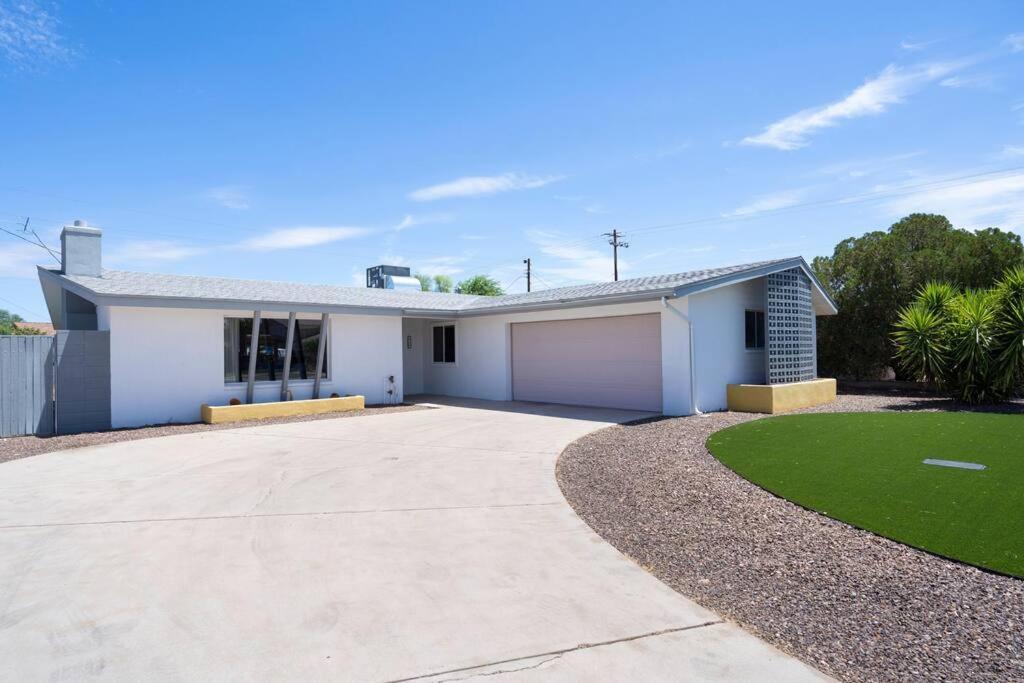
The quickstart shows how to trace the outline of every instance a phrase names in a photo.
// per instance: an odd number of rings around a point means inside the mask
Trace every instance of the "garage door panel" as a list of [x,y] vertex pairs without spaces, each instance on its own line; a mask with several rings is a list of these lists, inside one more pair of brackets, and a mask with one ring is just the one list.
[[520,400],[614,407],[653,411],[661,411],[662,392],[660,318],[658,314],[512,324],[513,396]]

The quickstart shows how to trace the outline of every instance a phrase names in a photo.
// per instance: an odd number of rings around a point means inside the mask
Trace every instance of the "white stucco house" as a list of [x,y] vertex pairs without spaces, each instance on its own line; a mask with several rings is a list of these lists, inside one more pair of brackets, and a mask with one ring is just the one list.
[[[38,269],[53,324],[59,329],[88,329],[109,331],[111,420],[114,427],[197,421],[201,404],[224,405],[232,399],[260,402],[313,397],[320,365],[319,395],[362,394],[370,404],[401,400],[409,394],[433,394],[499,400],[520,400],[614,407],[681,415],[726,408],[726,385],[797,382],[816,378],[815,317],[836,314],[836,307],[801,257],[493,297],[104,270],[101,266],[101,232],[93,227],[67,227],[62,235],[62,267]],[[293,337],[289,361],[285,363],[288,333]],[[260,331],[253,340],[254,318]]]

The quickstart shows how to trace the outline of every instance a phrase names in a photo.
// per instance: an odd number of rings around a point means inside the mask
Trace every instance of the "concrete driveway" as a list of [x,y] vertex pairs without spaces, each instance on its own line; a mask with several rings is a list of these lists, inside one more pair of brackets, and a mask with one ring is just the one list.
[[823,676],[675,593],[606,544],[577,518],[558,491],[553,469],[559,451],[578,436],[637,414],[611,410],[466,402],[430,410],[190,434],[59,452],[0,464],[0,680],[106,680],[460,680],[489,673],[516,680],[819,679]]

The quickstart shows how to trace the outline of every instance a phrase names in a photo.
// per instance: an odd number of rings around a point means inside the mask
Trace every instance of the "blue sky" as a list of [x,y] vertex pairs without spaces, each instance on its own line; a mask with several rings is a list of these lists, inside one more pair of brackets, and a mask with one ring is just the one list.
[[[360,285],[367,265],[394,263],[460,278],[483,272],[521,292],[522,258],[533,257],[537,288],[611,278],[610,249],[600,235],[613,227],[627,233],[620,268],[623,278],[786,256],[828,254],[841,238],[885,227],[911,210],[946,213],[958,226],[1024,229],[1024,7],[1018,2],[719,3],[476,2],[324,4],[60,2],[0,1],[0,150],[0,226],[15,231],[27,216],[44,240],[56,245],[60,226],[80,217],[104,229],[106,268]],[[43,251],[0,233],[0,305],[31,319],[46,318],[33,265],[48,258]]]

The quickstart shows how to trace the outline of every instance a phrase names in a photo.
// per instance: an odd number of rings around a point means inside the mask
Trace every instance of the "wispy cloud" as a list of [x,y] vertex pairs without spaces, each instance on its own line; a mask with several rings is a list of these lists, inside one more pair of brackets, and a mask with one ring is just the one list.
[[262,235],[245,240],[240,244],[243,248],[260,251],[267,250],[304,248],[321,245],[362,236],[370,232],[367,228],[346,226],[301,226],[274,230]]
[[787,242],[777,242],[747,247],[740,248],[738,252],[748,254],[765,254],[765,256],[789,256],[799,252],[800,249],[807,245],[803,242],[793,241]]
[[900,42],[900,48],[905,51],[912,52],[920,51],[937,42],[936,40],[920,41],[916,41],[907,39]]
[[489,195],[504,192],[539,188],[563,179],[563,176],[534,176],[517,173],[507,173],[495,176],[471,176],[415,190],[407,196],[414,201],[433,201],[441,199]]
[[1020,231],[1024,228],[1024,173],[1014,173],[993,178],[983,178],[954,185],[939,186],[893,199],[885,205],[893,216],[901,216],[916,212],[940,213],[947,216],[958,227],[974,229],[993,226]]
[[398,253],[391,251],[386,251],[379,256],[379,262],[399,266],[410,266],[414,273],[420,273],[430,275],[446,275],[453,276],[465,272],[465,266],[471,258],[467,255],[445,255],[433,257],[419,257],[415,259],[410,259]]
[[53,265],[53,260],[43,249],[31,245],[11,240],[9,243],[0,244],[0,277],[13,278],[22,278],[35,279],[37,275],[36,264],[42,264]]
[[469,257],[465,256],[441,256],[422,259],[417,259],[415,263],[415,271],[431,275],[447,275],[451,276],[458,275],[465,272],[465,264],[469,261]]
[[1019,52],[1024,51],[1024,33],[1015,33],[1006,37],[1003,42],[1009,47],[1012,52]]
[[873,158],[856,159],[833,163],[825,165],[813,171],[811,175],[833,176],[839,178],[858,179],[884,172],[891,171],[905,161],[922,156],[924,152],[916,151]]
[[205,253],[209,249],[173,241],[163,240],[143,240],[124,243],[113,248],[104,257],[105,261],[117,265],[129,265],[146,262],[168,262],[177,261],[189,258]]
[[764,146],[786,151],[798,149],[810,145],[809,138],[823,129],[839,125],[842,121],[884,113],[890,106],[901,103],[910,95],[932,82],[948,77],[968,64],[967,60],[951,62],[930,63],[907,67],[889,65],[877,76],[868,80],[842,99],[819,107],[805,109],[771,124],[760,134],[743,138],[742,145]]
[[490,235],[483,234],[469,233],[464,233],[459,236],[462,240],[475,241],[479,241],[484,240],[491,239]]
[[584,212],[597,215],[609,213],[609,211],[605,204],[599,201],[592,201],[587,196],[581,195],[554,195],[553,199],[570,204],[580,205]]
[[250,208],[250,202],[247,189],[243,187],[235,185],[227,185],[209,189],[205,194],[206,197],[215,201],[226,208],[237,210],[244,210]]
[[[592,282],[612,279],[613,269],[613,261],[610,251],[600,250],[586,245],[574,244],[563,235],[543,230],[532,230],[528,232],[529,240],[538,246],[542,254],[553,259],[536,265],[538,273],[553,286],[557,286],[578,282]],[[630,263],[620,255],[619,262],[620,275],[630,269]]]
[[1002,158],[1013,158],[1024,157],[1024,145],[1005,145],[999,155]]
[[18,0],[13,2],[0,1],[0,55],[18,70],[33,70],[47,65],[66,62],[74,56],[74,50],[67,46],[59,30],[59,19],[31,0]]
[[944,87],[957,89],[970,87],[987,88],[991,88],[995,83],[995,77],[990,74],[974,74],[970,75],[957,75],[941,80],[939,84]]
[[399,223],[394,226],[395,232],[400,232],[409,228],[421,225],[448,223],[453,220],[453,214],[435,214],[420,216],[415,216],[407,213]]
[[634,158],[640,161],[660,160],[677,156],[684,153],[691,148],[693,142],[689,140],[673,143],[651,151],[635,154]]
[[726,217],[744,217],[768,211],[783,209],[799,203],[807,193],[806,189],[795,189],[771,194],[761,195],[749,203],[723,214]]

